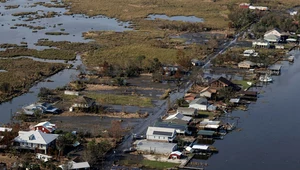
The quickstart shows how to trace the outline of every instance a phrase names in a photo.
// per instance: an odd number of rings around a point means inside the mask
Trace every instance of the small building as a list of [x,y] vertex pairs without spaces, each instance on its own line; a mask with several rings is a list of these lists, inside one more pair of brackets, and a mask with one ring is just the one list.
[[202,97],[203,98],[198,98],[193,101],[189,104],[189,108],[193,108],[199,110],[207,110],[208,103],[207,99]]
[[171,115],[166,118],[165,120],[180,120],[184,121],[189,122],[192,120],[192,117],[188,116],[184,116],[184,115],[180,113],[176,113],[176,114]]
[[181,159],[182,155],[182,153],[178,151],[174,151],[169,155],[169,159]]
[[94,104],[95,106],[95,100],[91,98],[84,96],[79,96],[75,101],[73,105],[71,106],[74,108],[83,108],[87,109],[93,106]]
[[270,74],[279,75],[281,74],[281,67],[283,66],[276,64],[274,65],[272,65],[267,69],[272,73]]
[[175,139],[176,135],[176,130],[174,128],[170,128],[154,127],[148,127],[146,134],[146,139],[151,140],[163,141],[167,142],[171,142]]
[[34,126],[34,129],[35,131],[39,130],[44,133],[53,133],[56,129],[56,125],[51,123],[47,121],[43,122],[42,122]]
[[284,49],[284,45],[280,44],[275,44],[275,49]]
[[19,131],[19,135],[14,139],[14,144],[17,149],[36,150],[36,149],[39,150],[44,151],[45,154],[47,154],[47,151],[50,146],[55,146],[55,142],[58,136],[57,134],[50,134],[44,133],[40,131]]
[[229,100],[230,103],[235,104],[239,104],[240,102],[240,98],[233,98]]
[[239,63],[238,64],[239,69],[240,68],[247,69],[253,68],[256,64],[250,61],[246,60],[244,61],[243,61]]
[[248,57],[253,56],[255,54],[255,50],[251,49],[247,49],[249,50],[245,50],[243,53],[243,56]]
[[69,162],[65,165],[60,165],[59,167],[63,170],[89,170],[90,168],[90,166],[88,162],[77,162],[71,161]]
[[186,116],[191,116],[192,117],[196,115],[197,111],[197,110],[193,108],[183,107],[178,107],[177,109],[177,113],[180,113]]
[[146,153],[161,154],[168,154],[168,155],[174,151],[177,150],[177,144],[175,143],[171,143],[159,142],[143,140],[140,140],[133,143],[136,145],[136,149],[139,151],[148,152]]
[[260,47],[261,48],[269,48],[270,47],[270,43],[266,40],[256,40],[252,42],[252,47],[256,48]]
[[262,6],[254,6],[250,5],[249,8],[249,9],[254,10],[267,11],[268,9],[268,7]]
[[66,95],[70,95],[79,96],[79,92],[75,91],[65,90],[64,93]]
[[238,5],[240,6],[239,7],[244,9],[248,9],[250,5],[250,3],[242,3]]

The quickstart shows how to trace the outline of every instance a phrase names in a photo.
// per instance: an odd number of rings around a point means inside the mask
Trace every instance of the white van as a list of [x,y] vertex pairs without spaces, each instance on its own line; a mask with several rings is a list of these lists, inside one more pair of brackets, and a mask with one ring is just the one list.
[[50,156],[43,154],[37,153],[36,155],[36,159],[43,160],[41,161],[47,162],[52,159],[52,156]]

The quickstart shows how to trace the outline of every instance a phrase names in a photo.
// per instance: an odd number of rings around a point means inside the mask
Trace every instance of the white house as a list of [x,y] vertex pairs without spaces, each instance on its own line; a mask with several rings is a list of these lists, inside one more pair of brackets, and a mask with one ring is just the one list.
[[172,128],[153,127],[148,127],[146,134],[146,139],[151,140],[163,141],[167,142],[171,142],[175,139],[176,135],[176,130]]
[[19,135],[14,139],[14,141],[16,148],[21,149],[36,150],[36,149],[44,151],[45,154],[47,154],[47,150],[51,145],[55,145],[55,140],[57,139],[58,135],[56,134],[50,134],[44,133],[40,131],[19,131]]
[[252,42],[252,47],[257,48],[257,47],[268,48],[270,47],[270,43],[268,41],[264,40],[256,40]]
[[206,98],[198,98],[194,100],[189,104],[189,108],[193,108],[199,110],[207,110],[208,102]]
[[90,166],[88,162],[79,162],[69,161],[71,162],[67,162],[69,163],[65,165],[60,165],[59,167],[63,170],[86,170],[90,169]]
[[76,100],[72,106],[72,108],[89,108],[95,104],[95,100],[91,98],[84,96],[79,96]]
[[203,119],[205,120],[201,121],[199,127],[202,128],[206,129],[217,130],[221,125],[220,126],[221,121],[212,121],[208,119]]
[[280,30],[275,28],[275,29],[270,30],[265,33],[264,36],[264,40],[265,40],[272,43],[278,43],[280,41],[282,34]]

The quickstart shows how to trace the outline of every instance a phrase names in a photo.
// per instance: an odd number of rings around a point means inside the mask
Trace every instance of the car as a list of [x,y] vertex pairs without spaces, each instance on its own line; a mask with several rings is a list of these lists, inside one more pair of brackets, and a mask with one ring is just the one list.
[[124,148],[123,153],[128,153],[136,151],[136,149],[131,147],[127,149],[125,149]]

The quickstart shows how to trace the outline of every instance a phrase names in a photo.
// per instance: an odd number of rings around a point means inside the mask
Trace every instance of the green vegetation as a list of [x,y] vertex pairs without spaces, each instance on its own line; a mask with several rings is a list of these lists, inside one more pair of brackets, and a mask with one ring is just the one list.
[[172,168],[177,166],[180,165],[175,163],[165,162],[154,161],[143,159],[145,160],[142,160],[141,164],[146,167],[157,169],[163,169]]
[[46,49],[41,51],[33,49],[21,48],[15,48],[11,49],[7,49],[4,51],[0,51],[0,56],[3,57],[10,57],[27,56],[31,56],[43,59],[53,59],[70,60],[74,60],[76,56],[75,55],[74,51],[65,50],[53,49]]
[[98,103],[103,104],[123,105],[129,105],[143,107],[151,107],[153,106],[151,100],[151,98],[135,96],[122,95],[108,94],[104,94],[88,93],[90,94],[85,94],[89,97],[95,99]]
[[252,85],[250,85],[246,82],[249,82],[254,83],[252,81],[240,80],[233,80],[232,82],[239,85],[242,85],[242,89],[246,89],[250,87]]
[[0,60],[0,68],[8,72],[0,72],[0,102],[2,102],[26,91],[31,87],[33,83],[51,75],[65,68],[65,64],[39,62],[24,58],[20,59],[12,59]]

